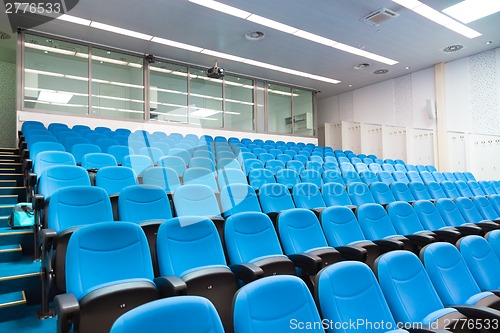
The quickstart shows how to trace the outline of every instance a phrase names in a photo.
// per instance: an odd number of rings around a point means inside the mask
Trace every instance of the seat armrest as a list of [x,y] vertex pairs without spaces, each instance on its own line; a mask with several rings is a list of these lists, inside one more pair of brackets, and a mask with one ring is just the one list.
[[468,225],[464,225],[454,227],[464,236],[471,235],[482,235],[483,233],[482,229],[478,226],[477,225],[470,224]]
[[500,225],[490,220],[484,220],[477,223],[476,224],[483,230],[485,234],[489,232],[490,231],[500,229]]
[[313,211],[319,220],[320,219],[322,211],[326,208],[322,207],[321,208],[317,208],[311,209],[312,213]]
[[375,240],[372,242],[376,244],[380,247],[381,253],[383,253],[395,250],[403,250],[405,249],[405,245],[402,241],[396,240],[392,240],[385,239],[381,240]]
[[429,233],[419,233],[417,234],[405,235],[406,239],[407,238],[413,243],[418,246],[422,247],[436,241],[436,238],[434,237]]
[[434,233],[438,236],[439,240],[445,241],[454,244],[462,237],[462,235],[457,229],[453,228],[448,228],[446,229],[436,230],[432,232]]
[[53,245],[54,240],[57,236],[57,232],[53,229],[41,229],[39,233],[39,244],[41,244],[42,253],[50,251]]
[[[32,159],[27,158],[23,160],[22,165],[22,170],[24,174],[29,173],[32,168],[33,164],[33,163]],[[29,151],[25,150],[26,153],[29,153]]]
[[32,203],[33,207],[34,210],[39,212],[43,209],[44,205],[44,195],[40,194],[35,194],[32,199]]
[[300,268],[310,275],[314,275],[320,271],[322,267],[322,259],[318,256],[313,254],[307,253],[302,253],[298,254],[292,254],[287,256],[294,264],[296,266]]
[[464,315],[470,318],[477,319],[481,319],[500,320],[500,311],[490,308],[486,307],[474,306],[461,305],[457,305],[452,307],[454,308]]
[[346,260],[354,260],[364,262],[366,262],[368,252],[365,248],[350,246],[339,246],[335,248],[341,253],[342,257]]
[[272,221],[274,226],[277,227],[277,223],[278,215],[281,213],[279,212],[269,212],[265,214],[268,215],[271,220]]
[[259,267],[257,265],[245,263],[246,264],[236,264],[228,266],[235,275],[237,279],[243,281],[244,285],[260,278],[264,276],[264,271]]
[[157,287],[159,291],[160,297],[163,298],[175,296],[186,295],[187,293],[187,286],[185,282],[181,279],[175,276],[167,276],[165,277],[158,277],[154,279],[154,282]]
[[28,172],[26,176],[26,186],[31,190],[33,190],[35,187],[37,180],[37,174],[30,172]]
[[57,333],[66,333],[71,331],[73,323],[78,322],[79,320],[80,307],[78,302],[74,294],[67,293],[55,296],[54,301],[54,307],[55,313],[58,317],[57,322]]

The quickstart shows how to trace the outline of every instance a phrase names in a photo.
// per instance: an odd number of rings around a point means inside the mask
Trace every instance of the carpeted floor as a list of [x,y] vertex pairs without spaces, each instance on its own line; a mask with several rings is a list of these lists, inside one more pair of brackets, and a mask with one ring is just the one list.
[[54,333],[57,331],[56,326],[56,319],[55,317],[48,319],[43,320],[39,320],[37,316],[37,310],[41,307],[39,306],[35,306],[27,307],[26,312],[26,316],[18,320],[2,322],[0,324],[0,332],[11,333]]

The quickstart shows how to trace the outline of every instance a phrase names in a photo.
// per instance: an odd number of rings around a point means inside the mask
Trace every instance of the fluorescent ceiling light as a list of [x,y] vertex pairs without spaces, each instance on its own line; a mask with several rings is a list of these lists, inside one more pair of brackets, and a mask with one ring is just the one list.
[[150,41],[153,37],[153,36],[126,29],[121,28],[114,26],[93,21],[92,21],[90,25],[92,27],[98,29],[107,31],[124,35],[140,39],[146,40]]
[[474,38],[482,35],[478,32],[456,21],[436,10],[417,0],[391,0],[394,2],[413,11],[418,14],[464,36],[470,38]]
[[226,59],[239,62],[245,62],[246,59],[241,57],[228,54],[220,52],[207,49],[205,49],[200,52],[203,54],[205,54],[213,56],[220,58]]
[[69,15],[65,14],[64,15],[58,16],[57,19],[77,24],[88,26],[90,26],[90,25],[92,21]]
[[494,0],[466,0],[454,5],[449,7],[443,10],[443,12],[452,17],[464,23],[469,23],[479,19],[493,14],[500,11],[500,1]]
[[[255,14],[240,10],[237,8],[225,5],[216,1],[196,0],[187,0],[189,1],[217,11],[234,16],[245,19],[252,22],[302,38],[324,45],[331,47],[350,53],[362,56],[370,59],[390,65],[398,64],[398,61],[381,56],[358,49],[315,34],[269,19]],[[234,14],[232,13],[237,13],[237,11],[241,11],[240,15]],[[274,70],[278,69],[272,68]]]
[[59,54],[68,55],[74,56],[76,53],[75,51],[71,51],[47,46],[30,43],[25,43],[25,47],[29,48],[34,49],[51,52]]
[[39,95],[37,100],[46,102],[57,103],[66,104],[70,101],[73,96],[73,94],[63,93],[59,92],[55,92],[41,91]]
[[250,65],[264,68],[277,71],[282,67],[274,65],[262,62],[249,59],[247,59],[243,62]]
[[193,117],[199,118],[203,118],[212,116],[216,114],[222,113],[222,111],[218,110],[202,109],[198,109],[198,110],[191,112],[190,111],[190,116]]
[[92,56],[92,60],[94,60],[109,63],[120,65],[127,65],[127,62],[125,61],[118,60],[104,57],[93,55]]
[[50,72],[46,71],[36,70],[25,68],[25,72],[27,73],[31,73],[36,74],[49,76],[58,77],[64,77],[64,75],[59,73]]
[[199,47],[187,44],[174,41],[162,38],[156,37],[154,37],[150,40],[153,42],[165,45],[183,49],[195,52],[200,52],[204,49]]

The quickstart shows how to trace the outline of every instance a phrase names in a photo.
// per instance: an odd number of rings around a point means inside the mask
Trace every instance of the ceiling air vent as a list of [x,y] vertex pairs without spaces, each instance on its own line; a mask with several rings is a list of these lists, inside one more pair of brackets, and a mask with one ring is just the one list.
[[383,23],[399,16],[399,14],[393,11],[386,8],[381,8],[373,12],[362,18],[362,21],[373,26],[378,26]]

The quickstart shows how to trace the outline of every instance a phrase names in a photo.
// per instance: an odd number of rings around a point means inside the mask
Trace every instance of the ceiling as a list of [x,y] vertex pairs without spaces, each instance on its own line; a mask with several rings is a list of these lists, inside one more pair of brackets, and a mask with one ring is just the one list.
[[[220,0],[218,1],[336,41],[396,60],[398,64],[391,66],[316,43],[197,5],[186,0],[150,0],[146,1],[116,0],[85,0],[78,3],[69,13],[71,15],[205,48],[339,80],[338,84],[327,83],[197,53],[58,20],[53,20],[41,25],[32,17],[25,17],[20,20],[22,26],[35,26],[35,30],[155,56],[208,67],[213,66],[216,60],[229,73],[236,73],[314,89],[321,92],[317,97],[324,98],[431,67],[437,63],[450,61],[500,47],[500,12],[466,25],[480,32],[482,36],[470,39],[443,27],[389,0],[305,0],[301,1],[279,0]],[[395,11],[399,16],[376,27],[362,22],[361,18],[382,7]],[[421,0],[438,11],[457,3],[461,0],[442,0],[438,1]],[[266,35],[262,41],[250,41],[244,38],[244,34],[250,31],[263,31]],[[0,16],[0,31],[10,31],[8,19],[3,12]],[[464,46],[460,51],[449,53],[442,52],[443,48],[455,44],[460,44]],[[361,63],[370,63],[369,67],[357,71],[352,67]],[[372,73],[380,69],[388,69],[389,73],[378,75]]]

